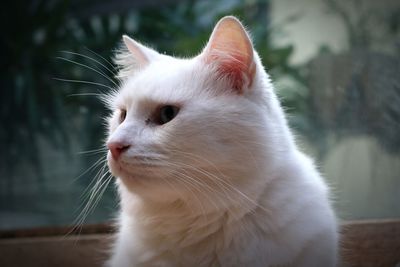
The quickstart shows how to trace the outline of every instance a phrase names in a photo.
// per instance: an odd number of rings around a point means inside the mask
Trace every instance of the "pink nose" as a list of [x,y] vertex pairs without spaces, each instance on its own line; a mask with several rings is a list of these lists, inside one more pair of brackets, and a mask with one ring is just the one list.
[[118,142],[110,142],[106,144],[111,153],[113,158],[116,160],[120,157],[120,155],[130,147],[130,145],[124,143]]

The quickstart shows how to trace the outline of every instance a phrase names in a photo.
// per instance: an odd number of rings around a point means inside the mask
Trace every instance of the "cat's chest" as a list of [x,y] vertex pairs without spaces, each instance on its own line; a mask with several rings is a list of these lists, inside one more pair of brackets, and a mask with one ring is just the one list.
[[143,225],[136,225],[136,241],[140,246],[136,246],[139,266],[189,266],[195,263],[195,266],[257,266],[255,259],[261,260],[258,255],[263,255],[265,250],[263,241],[266,237],[255,236],[254,225],[246,220],[240,222],[234,221],[226,214],[217,214],[212,216],[197,218],[181,218],[177,220],[161,220],[157,222],[150,220],[146,222],[142,221]]

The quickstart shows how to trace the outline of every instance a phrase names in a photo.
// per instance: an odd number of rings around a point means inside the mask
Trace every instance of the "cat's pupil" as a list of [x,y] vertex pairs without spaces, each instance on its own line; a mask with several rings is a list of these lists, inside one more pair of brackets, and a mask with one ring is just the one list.
[[172,120],[177,114],[179,110],[179,108],[175,106],[171,105],[166,105],[162,107],[161,107],[159,111],[159,119],[158,124],[162,125]]
[[125,120],[126,116],[126,110],[125,109],[121,109],[120,112],[119,122],[121,123]]

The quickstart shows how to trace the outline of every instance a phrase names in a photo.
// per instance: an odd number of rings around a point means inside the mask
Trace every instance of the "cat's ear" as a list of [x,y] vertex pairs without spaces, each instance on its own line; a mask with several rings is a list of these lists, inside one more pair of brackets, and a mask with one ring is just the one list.
[[160,54],[152,49],[145,46],[134,40],[126,35],[123,35],[123,42],[125,47],[123,47],[116,53],[115,60],[116,64],[119,65],[120,70],[118,74],[119,77],[122,78],[132,75],[136,71],[145,67],[158,58]]
[[149,58],[148,57],[145,53],[144,51],[145,47],[140,44],[128,36],[127,35],[123,35],[123,41],[126,47],[131,54],[135,59],[138,65],[142,66],[143,67],[149,64],[150,62]]
[[126,35],[123,35],[123,41],[126,47],[132,55],[137,61],[139,65],[144,66],[157,59],[160,55],[159,53],[154,50],[143,45]]
[[250,87],[254,78],[256,66],[254,60],[253,47],[249,36],[239,20],[232,16],[228,16],[221,19],[214,28],[208,43],[201,55],[207,64],[214,64],[218,75],[228,80],[231,84],[232,88],[238,93],[243,93],[246,89]]

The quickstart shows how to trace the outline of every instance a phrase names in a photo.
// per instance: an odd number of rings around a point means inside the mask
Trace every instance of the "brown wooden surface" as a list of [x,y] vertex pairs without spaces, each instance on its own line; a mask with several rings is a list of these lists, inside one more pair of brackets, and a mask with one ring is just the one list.
[[348,266],[357,267],[400,267],[400,220],[384,220],[380,221],[361,221],[349,222],[342,225],[342,233],[341,252],[343,261],[348,263]]
[[[112,228],[106,224],[85,226],[80,233],[76,232],[67,236],[64,235],[71,229],[67,228],[48,228],[0,232],[0,267],[19,266],[43,267],[48,266],[75,266],[80,267],[101,266],[107,256],[107,251],[110,245]],[[360,221],[344,223],[341,230],[342,234],[341,251],[342,257],[345,262],[340,266],[363,267],[395,267],[400,266],[400,220],[385,220],[383,221]]]
[[113,233],[115,230],[110,223],[104,223],[100,224],[95,224],[85,225],[82,227],[45,227],[25,229],[9,230],[0,230],[0,239],[11,238],[17,238],[38,237],[61,236],[83,235],[92,234],[102,234]]
[[110,234],[92,234],[89,235],[62,237],[53,236],[49,237],[17,238],[7,239],[0,240],[0,266],[5,267],[45,267],[50,266],[67,267],[82,267],[101,266],[107,257],[108,244],[110,243]]

